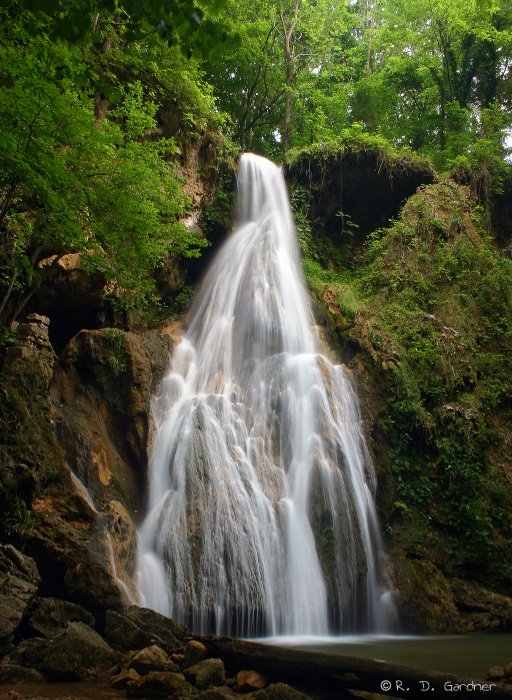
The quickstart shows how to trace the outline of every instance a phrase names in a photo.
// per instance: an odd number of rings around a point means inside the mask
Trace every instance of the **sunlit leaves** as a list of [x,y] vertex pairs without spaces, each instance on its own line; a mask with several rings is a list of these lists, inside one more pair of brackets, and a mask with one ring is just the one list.
[[38,251],[57,254],[68,252],[80,252],[83,268],[103,273],[118,301],[126,305],[144,302],[153,292],[152,270],[169,254],[196,255],[201,243],[178,222],[187,202],[168,156],[174,152],[175,144],[171,139],[149,140],[145,138],[155,125],[156,106],[146,88],[139,81],[119,86],[119,101],[106,120],[95,121],[92,95],[73,84],[69,77],[59,81],[57,71],[60,65],[69,64],[68,75],[79,75],[86,70],[75,51],[64,43],[44,37],[30,39],[25,36],[16,46],[4,41],[0,46],[1,81],[0,86],[0,227],[4,236],[0,250],[4,292],[9,289],[10,280],[15,279],[16,284],[9,293],[23,296],[25,286],[33,283],[39,272],[37,268]]

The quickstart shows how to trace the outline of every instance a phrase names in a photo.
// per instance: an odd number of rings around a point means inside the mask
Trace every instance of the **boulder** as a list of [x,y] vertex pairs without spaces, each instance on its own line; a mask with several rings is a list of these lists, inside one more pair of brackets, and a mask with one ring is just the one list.
[[51,644],[51,640],[40,638],[33,638],[24,640],[16,646],[16,648],[8,655],[7,662],[10,665],[19,665],[26,668],[39,669],[45,656],[49,651]]
[[98,330],[81,330],[65,347],[56,365],[51,390],[51,397],[55,410],[56,431],[72,470],[90,492],[100,511],[108,501],[120,501],[130,514],[142,511],[148,448],[151,437],[151,397],[167,367],[173,342],[170,333],[162,329],[137,334],[114,328],[105,328]]
[[182,651],[182,642],[175,636],[174,632],[182,633],[182,625],[151,610],[133,606],[126,612],[121,614],[114,611],[107,611],[105,630],[106,639],[116,648],[126,650],[132,650],[141,649],[156,644],[168,654],[174,651]]
[[198,663],[206,656],[207,650],[206,646],[201,642],[197,640],[192,640],[187,643],[185,650],[185,655],[182,663],[182,667],[185,668],[192,666]]
[[4,665],[0,666],[0,684],[25,683],[35,683],[39,684],[44,683],[46,679],[44,677],[41,673],[32,668],[27,668],[20,665],[8,663]]
[[125,615],[108,609],[106,614],[105,631],[105,637],[110,644],[116,649],[127,650],[141,649],[151,644],[152,640],[151,636]]
[[204,660],[184,670],[185,677],[195,686],[200,689],[205,689],[211,686],[216,686],[223,685],[226,678],[224,664],[222,660],[213,658]]
[[186,626],[172,619],[158,613],[150,609],[137,606],[131,606],[126,613],[126,616],[138,625],[155,636],[163,640],[168,647],[181,647],[181,642],[189,632]]
[[182,674],[169,672],[151,672],[137,680],[129,682],[127,686],[127,693],[128,697],[149,698],[157,698],[180,697],[192,695],[193,691],[192,686],[187,682]]
[[35,669],[43,674],[48,680],[63,681],[85,680],[96,677],[100,672],[106,671],[119,661],[119,655],[103,640],[101,636],[85,623],[81,622],[71,622],[65,629],[57,633],[54,637],[41,639],[39,638],[26,640],[20,643],[8,659],[8,663]]
[[66,627],[69,622],[81,622],[93,628],[96,620],[93,615],[82,607],[74,603],[54,598],[36,598],[26,621],[26,629],[28,633],[35,636],[52,637],[58,632]]
[[109,685],[114,688],[119,689],[126,689],[129,683],[140,679],[140,676],[135,669],[131,668],[122,671],[118,674],[114,676],[110,679]]
[[512,676],[512,661],[504,665],[504,674],[506,678],[511,678]]
[[504,679],[505,673],[503,666],[495,665],[489,669],[486,676],[486,680],[496,681],[500,681]]
[[41,580],[34,560],[20,552],[11,545],[0,545],[0,651],[12,641],[14,635],[36,594]]
[[160,647],[156,645],[152,645],[141,650],[134,655],[128,664],[129,668],[135,669],[141,676],[153,671],[166,671],[179,672],[179,668]]
[[246,670],[242,670],[237,673],[236,679],[237,691],[240,693],[254,692],[263,688],[267,685],[267,680],[261,674],[256,671]]
[[101,636],[87,625],[80,622],[72,622],[61,634],[48,642],[38,669],[47,677],[52,680],[84,680],[96,676],[99,672],[109,670],[119,659],[119,655],[103,640]]

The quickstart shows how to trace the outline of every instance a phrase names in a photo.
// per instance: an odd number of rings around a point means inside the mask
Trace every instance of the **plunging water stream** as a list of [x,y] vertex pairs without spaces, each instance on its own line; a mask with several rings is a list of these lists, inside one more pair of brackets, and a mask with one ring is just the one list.
[[175,353],[156,400],[157,433],[150,468],[149,511],[140,533],[139,584],[144,604],[189,624],[194,630],[239,636],[290,634],[324,635],[334,631],[385,630],[390,604],[381,581],[379,532],[374,503],[375,475],[362,432],[357,402],[345,369],[321,355],[308,299],[301,276],[298,246],[281,169],[261,157],[246,153],[240,163],[238,225],[212,263],[191,313],[189,327]]

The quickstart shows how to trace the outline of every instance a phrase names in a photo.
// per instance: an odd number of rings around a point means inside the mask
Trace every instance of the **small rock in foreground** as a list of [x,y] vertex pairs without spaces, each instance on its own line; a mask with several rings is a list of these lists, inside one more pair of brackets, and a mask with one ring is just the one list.
[[187,682],[182,674],[169,672],[151,672],[137,680],[130,681],[127,686],[127,697],[146,698],[165,698],[190,694],[193,692],[192,686]]
[[207,652],[206,646],[201,642],[197,640],[192,640],[187,643],[185,650],[185,656],[183,662],[183,669],[194,665],[200,662],[205,656]]
[[224,684],[225,680],[225,670],[223,661],[220,659],[207,659],[186,669],[185,674],[186,678],[192,682],[198,689],[205,689],[211,686],[219,686]]
[[237,685],[237,691],[240,693],[246,693],[263,689],[267,684],[266,680],[259,672],[248,670],[242,670],[237,673],[236,681]]
[[110,686],[114,688],[121,689],[126,689],[129,683],[133,681],[138,681],[140,678],[140,676],[135,669],[131,668],[126,670],[122,671],[118,674],[112,677],[110,681]]
[[160,647],[156,645],[152,645],[141,650],[135,654],[129,663],[129,668],[135,669],[139,674],[143,675],[153,671],[167,671],[178,672],[179,668]]
[[504,667],[496,665],[491,667],[487,673],[486,680],[502,680],[505,675]]

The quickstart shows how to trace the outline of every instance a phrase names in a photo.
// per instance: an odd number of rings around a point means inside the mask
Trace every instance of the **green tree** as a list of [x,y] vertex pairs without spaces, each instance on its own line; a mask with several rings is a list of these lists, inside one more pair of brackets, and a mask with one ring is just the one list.
[[[373,27],[374,43],[379,46],[378,59],[355,83],[352,104],[355,119],[362,121],[371,129],[379,131],[397,143],[404,143],[427,153],[442,167],[449,165],[460,155],[468,152],[475,140],[483,135],[482,125],[485,120],[485,111],[499,107],[506,112],[510,80],[508,65],[511,47],[511,24],[508,0],[501,3],[477,1],[468,5],[459,0],[420,0],[412,4],[399,0],[387,0],[377,27]],[[500,134],[506,126],[506,119],[501,119]]]
[[110,293],[118,302],[127,305],[143,302],[151,296],[154,286],[151,273],[169,252],[190,255],[198,255],[202,243],[178,221],[187,204],[170,157],[176,147],[170,139],[149,140],[146,136],[154,129],[157,106],[139,81],[118,86],[117,106],[102,121],[95,120],[90,71],[77,48],[43,33],[33,38],[20,24],[7,24],[0,49],[0,212],[2,287],[0,318],[5,323],[17,317],[36,290],[52,273],[52,264],[41,266],[41,259],[57,261],[66,252],[79,252],[84,267],[102,273],[109,284]]

